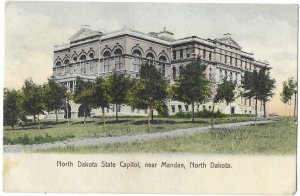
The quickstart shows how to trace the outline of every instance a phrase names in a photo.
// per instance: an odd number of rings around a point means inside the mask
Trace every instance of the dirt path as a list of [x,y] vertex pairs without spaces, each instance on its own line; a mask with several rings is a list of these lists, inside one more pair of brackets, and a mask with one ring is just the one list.
[[[72,146],[78,147],[83,146],[92,146],[100,144],[115,143],[119,143],[126,142],[131,143],[135,142],[146,141],[161,138],[172,137],[176,137],[195,134],[196,133],[202,133],[207,132],[211,130],[211,126],[207,126],[205,127],[198,127],[182,129],[177,129],[177,130],[161,132],[147,133],[132,135],[127,135],[111,137],[87,138],[80,138],[63,141],[59,142],[34,145],[4,145],[4,152],[23,152],[41,150],[46,150],[52,148]],[[233,130],[239,127],[250,125],[254,124],[254,121],[250,121],[246,122],[230,123],[214,125],[215,129],[219,129],[224,128],[228,129]],[[268,121],[258,121],[257,124],[270,123],[274,121],[266,120]]]

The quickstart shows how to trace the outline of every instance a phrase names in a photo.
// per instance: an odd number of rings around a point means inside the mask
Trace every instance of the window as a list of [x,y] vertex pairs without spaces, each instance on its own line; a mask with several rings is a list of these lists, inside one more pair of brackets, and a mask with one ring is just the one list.
[[213,69],[209,68],[209,80],[212,80],[212,70]]
[[232,57],[230,57],[230,65],[232,65]]
[[140,70],[141,62],[141,52],[137,50],[136,49],[133,53],[133,63],[134,71],[138,71]]
[[90,59],[93,59],[94,57],[94,53],[90,53],[89,55]]
[[66,59],[64,62],[65,65],[68,65],[69,63],[69,59]]
[[249,99],[249,106],[251,106],[251,99]]
[[77,60],[78,60],[76,56],[73,58],[74,63],[75,62],[77,62]]
[[182,112],[182,106],[180,105],[178,105],[178,111],[181,112]]
[[211,106],[209,106],[209,110],[211,110]]
[[176,78],[176,68],[174,66],[172,69],[172,74],[174,81]]
[[61,62],[59,60],[57,63],[56,61],[56,66],[61,66]]
[[106,51],[103,56],[104,58],[104,71],[105,73],[110,71],[110,57],[111,55],[109,51]]
[[81,55],[80,57],[80,61],[85,61],[86,60],[86,56],[85,55]]
[[225,78],[227,81],[228,74],[227,76],[227,71],[225,71]]
[[165,56],[161,56],[159,59],[160,71],[163,76],[165,76],[165,72],[166,64],[167,60]]
[[188,49],[187,48],[186,53],[187,58],[191,57],[190,56],[190,50]]
[[175,61],[176,57],[176,51],[173,51],[173,58]]
[[211,61],[212,60],[211,55],[211,51],[209,54],[209,60]]
[[179,66],[179,74],[181,74],[183,70],[183,65]]
[[225,54],[225,63],[227,63],[227,56]]
[[187,113],[188,111],[188,105],[185,105],[185,109]]
[[134,113],[135,108],[133,107],[131,107],[131,113]]
[[206,51],[204,49],[203,54],[203,58],[206,59]]
[[184,58],[183,57],[183,51],[184,50],[180,49],[180,59]]
[[147,62],[149,65],[154,65],[154,55],[152,53],[148,53],[146,56]]
[[122,70],[123,68],[123,62],[122,64],[123,60],[122,53],[121,49],[117,49],[114,53],[115,57],[115,69],[118,70]]
[[175,105],[171,105],[172,111],[174,114],[175,110]]
[[221,81],[223,78],[223,76],[222,69],[219,70],[219,75]]

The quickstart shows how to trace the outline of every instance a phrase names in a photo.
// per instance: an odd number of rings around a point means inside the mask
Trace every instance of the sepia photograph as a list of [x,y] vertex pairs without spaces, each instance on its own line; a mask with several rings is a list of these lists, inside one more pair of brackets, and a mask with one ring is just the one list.
[[4,26],[3,133],[3,192],[78,193],[135,193],[192,194],[296,194],[297,117],[297,104],[298,15],[298,4],[258,4],[158,2],[115,2],[5,1]]

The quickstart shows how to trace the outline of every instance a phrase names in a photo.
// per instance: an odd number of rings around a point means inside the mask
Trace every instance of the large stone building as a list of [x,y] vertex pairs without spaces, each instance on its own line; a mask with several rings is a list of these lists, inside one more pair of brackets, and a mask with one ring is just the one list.
[[[120,30],[104,34],[98,31],[91,30],[88,26],[83,26],[79,31],[70,38],[68,44],[57,46],[54,47],[54,53],[53,74],[56,80],[66,85],[69,91],[73,92],[76,85],[76,77],[78,76],[86,80],[93,80],[97,77],[105,77],[115,70],[124,72],[132,77],[136,77],[143,62],[147,62],[154,65],[162,74],[168,82],[172,84],[179,75],[182,68],[187,64],[195,60],[199,56],[207,66],[206,73],[208,78],[215,84],[219,83],[224,77],[234,80],[239,84],[241,83],[241,78],[246,70],[251,71],[258,70],[262,67],[269,67],[268,63],[259,61],[254,58],[253,53],[248,53],[242,50],[241,46],[235,41],[231,37],[230,33],[224,34],[223,38],[211,39],[204,39],[194,36],[178,39],[174,39],[173,34],[165,29],[160,32],[141,33],[126,26]],[[223,103],[217,105],[216,108],[225,113],[246,114],[254,114],[254,101],[240,97],[229,106]],[[141,111],[124,105],[119,108],[112,106],[106,110],[106,115],[114,114],[115,109],[119,109],[120,115],[146,115],[147,111]],[[172,115],[180,111],[191,111],[191,106],[185,104],[174,100],[168,100],[169,113]],[[82,108],[78,105],[70,102],[69,110],[72,117],[80,117]],[[201,110],[205,109],[210,110],[213,104],[209,102],[197,105],[196,109]],[[100,115],[100,111],[96,110],[92,110],[91,115]]]

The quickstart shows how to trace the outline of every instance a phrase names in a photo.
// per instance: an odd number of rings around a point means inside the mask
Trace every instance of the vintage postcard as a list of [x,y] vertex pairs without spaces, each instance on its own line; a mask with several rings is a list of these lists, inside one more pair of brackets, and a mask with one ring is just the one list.
[[4,46],[3,133],[3,191],[22,193],[114,193],[171,194],[253,194],[260,195],[269,194],[287,195],[296,193],[297,98],[298,18],[298,4],[221,4],[170,2],[110,2],[5,1]]

